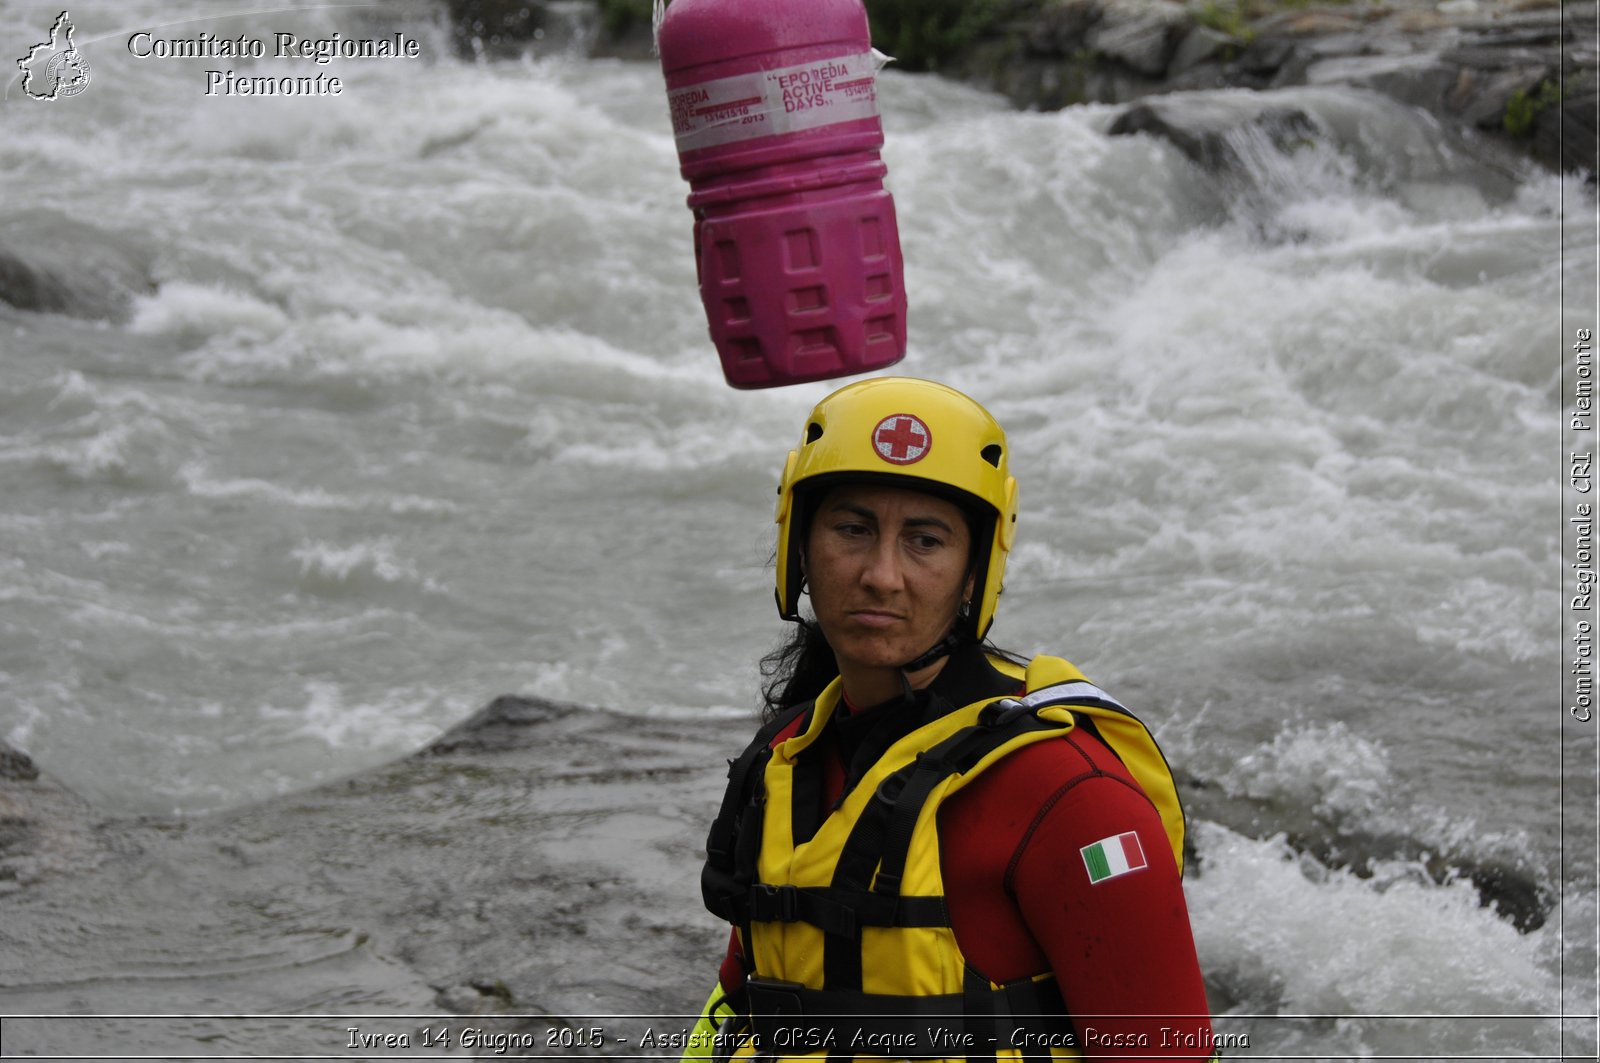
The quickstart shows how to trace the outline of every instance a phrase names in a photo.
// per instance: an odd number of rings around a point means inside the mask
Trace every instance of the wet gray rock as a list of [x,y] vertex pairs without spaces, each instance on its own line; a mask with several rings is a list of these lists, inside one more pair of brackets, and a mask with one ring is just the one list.
[[1489,203],[1503,203],[1515,194],[1527,164],[1506,146],[1443,125],[1422,111],[1396,108],[1388,98],[1369,90],[1340,85],[1297,87],[1246,92],[1230,89],[1176,93],[1141,100],[1118,113],[1107,126],[1109,136],[1144,135],[1163,139],[1217,179],[1232,214],[1269,238],[1294,240],[1299,234],[1281,227],[1272,206],[1294,192],[1300,171],[1296,157],[1306,153],[1305,173],[1317,174],[1335,159],[1347,160],[1360,179],[1400,197],[1418,197],[1421,202],[1446,189],[1469,189]]
[[133,296],[154,292],[149,253],[134,240],[66,217],[52,215],[10,220],[0,230],[0,301],[22,310],[115,321],[124,320]]
[[[1585,42],[1593,40],[1592,9],[1550,7],[1520,12],[1499,3],[1477,14],[1446,14],[1427,7],[1397,5],[1373,9],[1369,19],[1339,10],[1287,11],[1258,19],[1234,37],[1218,28],[1195,25],[1176,50],[1151,93],[1214,87],[1281,88],[1305,85],[1344,86],[1376,92],[1437,117],[1445,127],[1477,131],[1518,148],[1551,168],[1592,172],[1596,164],[1591,135],[1597,99]],[[1575,134],[1567,144],[1547,131],[1563,126]],[[1565,80],[1567,96],[1554,104],[1554,87]]]
[[1046,5],[1024,23],[1030,48],[1037,55],[1060,55],[1084,41],[1092,28],[1100,21],[1103,12],[1098,0],[1063,0],[1059,4]]
[[61,314],[82,318],[120,321],[125,318],[130,298],[136,291],[152,291],[154,286],[137,277],[137,268],[103,247],[75,260],[58,252],[27,256],[0,245],[0,300],[19,310]]
[[1600,95],[1600,85],[1590,56],[1590,65],[1580,69],[1567,81],[1567,96],[1555,106],[1538,112],[1528,135],[1533,156],[1550,166],[1558,164],[1564,169],[1574,169],[1585,159],[1591,166],[1600,154],[1600,142],[1597,138],[1597,112],[1595,101]]
[[562,719],[584,709],[577,705],[508,695],[499,697],[417,753],[417,757],[433,757],[457,754],[500,752],[526,745],[531,733],[528,729]]
[[0,741],[0,780],[28,782],[38,779],[39,773],[31,758],[25,753]]
[[1480,68],[1462,67],[1455,69],[1455,81],[1447,86],[1443,105],[1446,110],[1456,115],[1464,126],[1492,131],[1504,124],[1506,103],[1517,93],[1535,92],[1546,74],[1546,68],[1536,62],[1521,66],[1488,66]]
[[1179,43],[1191,25],[1182,7],[1168,4],[1152,4],[1136,0],[1108,0],[1100,16],[1083,36],[1084,44],[1096,53],[1126,66],[1141,75],[1154,78],[1166,75]]
[[[1559,901],[1556,891],[1543,881],[1537,871],[1508,857],[1498,858],[1451,850],[1450,846],[1399,831],[1338,818],[1289,803],[1237,794],[1218,784],[1180,771],[1178,780],[1187,816],[1223,825],[1235,832],[1258,840],[1281,835],[1289,849],[1329,871],[1346,871],[1362,879],[1373,879],[1380,864],[1401,864],[1434,886],[1465,878],[1474,885],[1481,904],[1526,934],[1543,927]],[[1205,853],[1186,851],[1185,874],[1204,875]]]
[[1240,164],[1238,132],[1249,129],[1258,132],[1279,151],[1290,152],[1296,144],[1317,138],[1321,134],[1318,126],[1304,110],[1287,106],[1275,106],[1264,101],[1261,107],[1243,112],[1235,108],[1208,108],[1197,106],[1197,100],[1186,98],[1181,101],[1158,99],[1134,105],[1121,113],[1107,129],[1111,136],[1149,134],[1168,140],[1186,156],[1204,168],[1213,172],[1234,169]]
[[[0,780],[0,877],[0,922],[7,943],[0,956],[0,1012],[29,1014],[62,1011],[61,984],[72,983],[73,1007],[86,1013],[183,1012],[202,998],[217,1010],[252,1013],[338,1010],[474,1016],[486,1028],[537,1032],[589,1015],[671,1015],[699,1009],[728,938],[699,902],[701,848],[731,757],[753,723],[710,733],[703,723],[635,717],[535,699],[507,697],[493,703],[410,758],[315,789],[210,817],[97,820],[92,812],[37,780]],[[326,1054],[345,1034],[264,1021],[229,1035],[286,1054]],[[203,1030],[150,1032],[88,1026],[71,1036],[112,1037],[130,1054],[195,1055]],[[7,1046],[25,1054],[62,1054],[62,1027],[16,1028],[7,1020]],[[507,1012],[549,1015],[549,1021],[494,1019]],[[95,860],[72,858],[71,846],[93,843]],[[21,767],[21,754],[0,761]]]
[[1237,40],[1229,35],[1205,26],[1196,25],[1189,28],[1180,41],[1164,71],[1169,77],[1176,78],[1183,76],[1202,63],[1224,61],[1238,46]]
[[98,816],[87,804],[55,780],[42,773],[26,753],[0,741],[0,894],[38,883],[54,874],[82,871],[99,865],[112,851],[99,829]]
[[0,246],[0,299],[19,309],[46,312],[66,312],[74,303],[72,289],[66,281],[46,270],[32,265],[19,256]]

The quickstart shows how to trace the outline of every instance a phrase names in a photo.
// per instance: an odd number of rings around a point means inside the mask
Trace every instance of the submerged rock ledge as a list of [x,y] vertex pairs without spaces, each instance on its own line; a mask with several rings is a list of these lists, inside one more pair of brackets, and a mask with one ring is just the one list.
[[[410,757],[317,788],[215,815],[117,817],[78,800],[18,750],[0,747],[0,1011],[12,1014],[182,1012],[204,999],[221,1012],[329,1012],[549,1016],[505,1020],[508,1029],[544,1030],[570,1016],[668,1014],[697,1011],[727,938],[698,902],[700,849],[737,737],[707,735],[702,724],[641,718],[529,698],[503,697]],[[277,1023],[274,1052],[326,1054],[328,1041]],[[8,1047],[59,1055],[60,1043],[27,1044],[27,1032],[7,1026]],[[197,1046],[163,1042],[135,1045],[155,1056],[192,1053]]]
[[[504,1031],[537,1033],[584,1015],[676,1016],[697,1011],[727,937],[698,901],[703,839],[724,785],[726,758],[736,755],[750,727],[635,715],[529,698],[503,696],[410,757],[327,785],[232,811],[202,817],[116,817],[79,801],[19,751],[0,745],[0,928],[0,1012],[44,1014],[62,1010],[69,985],[73,1008],[92,1015],[129,1011],[129,985],[153,977],[136,999],[150,1012],[182,1011],[200,996],[257,1016],[344,1001],[354,1012],[494,1016]],[[1485,905],[1524,933],[1541,925],[1552,902],[1547,890],[1526,870],[1458,854],[1445,859],[1414,839],[1353,831],[1307,811],[1239,797],[1197,776],[1180,780],[1190,820],[1212,822],[1253,838],[1282,837],[1299,859],[1364,876],[1375,861],[1404,861],[1436,885],[1470,877]],[[1238,996],[1237,988],[1213,981],[1207,988],[1220,1008]],[[1190,874],[1206,875],[1207,852],[1191,853]],[[154,1055],[184,1053],[164,1043],[142,1045]],[[227,974],[226,997],[214,998],[218,975]],[[312,1040],[273,1048],[321,1050]]]

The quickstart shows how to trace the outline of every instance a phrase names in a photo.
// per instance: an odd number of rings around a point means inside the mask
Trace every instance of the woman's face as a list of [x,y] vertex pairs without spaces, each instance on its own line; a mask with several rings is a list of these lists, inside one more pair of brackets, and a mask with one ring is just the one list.
[[970,532],[961,508],[942,498],[913,490],[882,486],[846,485],[828,490],[811,520],[803,562],[815,616],[837,658],[847,694],[860,706],[887,699],[899,691],[898,669],[932,647],[948,633],[962,604],[971,597],[973,577],[969,570]]

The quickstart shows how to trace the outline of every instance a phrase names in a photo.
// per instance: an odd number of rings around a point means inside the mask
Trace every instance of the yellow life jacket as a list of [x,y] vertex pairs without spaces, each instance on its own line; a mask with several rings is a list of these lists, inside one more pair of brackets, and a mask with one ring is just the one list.
[[998,761],[1027,745],[1088,725],[1120,759],[1155,806],[1181,870],[1184,822],[1169,767],[1144,725],[1062,658],[1037,657],[1024,669],[995,657],[988,663],[1023,684],[1024,696],[976,701],[926,723],[890,746],[809,839],[797,840],[793,830],[798,758],[825,732],[842,692],[837,680],[817,697],[803,731],[774,745],[774,737],[801,715],[800,711],[773,722],[731,766],[729,790],[710,838],[703,888],[709,909],[740,926],[744,954],[752,965],[743,1007],[751,1034],[738,1054],[975,1059],[1077,1058],[1074,1032],[1051,973],[998,986],[972,971],[957,944],[945,906],[937,823],[941,804]]

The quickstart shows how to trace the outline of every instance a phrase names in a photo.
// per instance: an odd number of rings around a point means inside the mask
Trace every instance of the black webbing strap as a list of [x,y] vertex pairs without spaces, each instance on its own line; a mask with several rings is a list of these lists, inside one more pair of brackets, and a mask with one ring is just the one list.
[[794,763],[791,774],[791,834],[795,845],[803,844],[814,837],[823,820],[823,801],[824,781],[823,759],[818,748],[814,745],[804,750]]
[[709,831],[706,844],[707,859],[702,871],[702,899],[710,913],[742,927],[748,921],[744,911],[747,891],[754,878],[760,841],[761,814],[765,793],[760,781],[771,752],[772,740],[795,720],[812,709],[812,703],[805,703],[788,711],[761,727],[743,753],[729,761],[728,781],[718,813]]
[[897,810],[909,805],[919,810],[935,786],[958,769],[950,754],[976,733],[984,733],[986,729],[967,726],[930,749],[918,753],[914,760],[882,779],[845,843],[836,864],[832,885],[845,888],[868,889],[879,866],[891,818]]
[[[830,886],[839,892],[860,895],[870,895],[869,884],[879,861],[882,842],[896,799],[906,784],[907,775],[923,762],[920,754],[917,762],[885,778],[861,812],[836,861]],[[860,934],[825,933],[823,961],[824,984],[833,989],[848,991],[862,989],[862,964]],[[937,769],[930,760],[922,767],[930,775]]]
[[967,1058],[968,1063],[995,1063],[997,1032],[994,996],[989,981],[968,963],[964,969],[962,994],[966,1015],[967,1029],[973,1033],[974,1045]]
[[926,795],[947,773],[944,765],[936,761],[930,750],[918,754],[916,760],[882,779],[863,809],[842,848],[835,865],[832,884],[839,888],[868,889],[879,864],[889,822],[897,803],[908,788]]
[[[1000,746],[1023,734],[1033,731],[1060,729],[1069,725],[1038,718],[1030,710],[992,714],[993,723],[981,723],[962,730],[919,757],[910,778],[895,800],[888,822],[874,886],[875,893],[897,895],[916,824],[932,789],[951,774],[963,774]],[[925,771],[922,762],[925,758],[931,762]]]
[[[988,1034],[991,1048],[968,1054],[968,1063],[995,1063],[997,1049],[1016,1048],[1027,1063],[1044,1063],[1053,1057],[1049,1046],[1077,1047],[1070,1022],[1043,1022],[1044,1015],[1065,1017],[1066,1012],[1053,977],[1039,982],[1026,981],[1012,984],[1009,992],[996,992],[986,977],[968,963],[964,973],[963,995],[968,1009],[968,1028]],[[982,1045],[982,1035],[974,1038]]]
[[[896,899],[916,822],[933,789],[952,774],[964,772],[1004,742],[1029,730],[1063,726],[1038,719],[1029,711],[1021,711],[991,716],[992,721],[964,727],[882,780],[842,847],[830,885],[842,893],[870,893],[889,899]],[[859,935],[840,930],[825,931],[823,964],[825,985],[837,991],[859,990],[863,986]]]
[[854,937],[862,927],[947,927],[951,924],[943,896],[887,896],[866,891],[821,887],[773,886],[756,883],[750,890],[747,910],[751,921],[804,922],[828,933]]
[[772,982],[756,978],[745,983],[758,1052],[788,1055],[819,1051],[843,1055],[871,1055],[901,1058],[992,1058],[997,1050],[1022,1046],[1036,1053],[1040,1045],[1076,1046],[1071,1024],[1053,979],[1026,980],[996,989],[985,988],[984,1010],[976,1022],[968,1013],[975,990],[935,996],[902,996],[811,989],[791,983]]
[[[879,863],[883,841],[897,800],[915,779],[924,797],[946,773],[927,753],[921,753],[913,763],[884,778],[859,816],[838,857],[830,885],[842,894],[869,895],[872,876]],[[862,963],[860,934],[825,933],[823,961],[824,984],[833,990],[858,991],[862,988]]]

